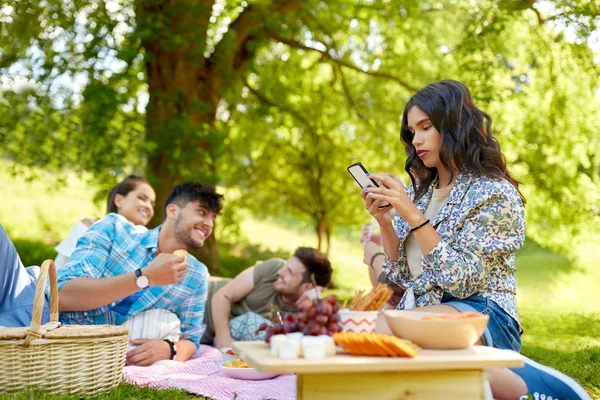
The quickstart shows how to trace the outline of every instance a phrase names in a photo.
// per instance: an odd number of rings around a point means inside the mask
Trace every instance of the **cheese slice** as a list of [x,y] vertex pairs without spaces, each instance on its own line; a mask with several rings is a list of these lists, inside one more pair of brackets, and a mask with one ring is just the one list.
[[286,359],[296,359],[302,357],[302,352],[301,339],[293,337],[286,336],[278,341],[279,343],[279,358]]
[[304,358],[311,359],[325,358],[325,342],[322,338],[315,336],[307,336],[302,339],[302,346]]
[[335,342],[333,338],[333,337],[326,335],[320,335],[319,338],[324,341],[325,345],[325,356],[334,356],[336,353]]
[[271,356],[275,357],[279,357],[279,350],[280,342],[281,340],[286,338],[286,335],[282,334],[278,334],[280,335],[273,335],[270,340],[270,352]]

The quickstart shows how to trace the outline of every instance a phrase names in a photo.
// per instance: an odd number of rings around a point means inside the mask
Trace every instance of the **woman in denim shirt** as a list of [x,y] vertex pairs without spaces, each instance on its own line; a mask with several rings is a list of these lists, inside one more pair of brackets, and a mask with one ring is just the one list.
[[[447,313],[478,311],[490,316],[488,327],[478,343],[519,352],[521,328],[516,307],[516,280],[515,253],[523,245],[525,233],[524,212],[525,201],[518,188],[519,184],[508,170],[498,142],[492,135],[490,116],[475,106],[468,88],[460,82],[447,80],[432,84],[418,91],[405,106],[400,134],[407,154],[405,169],[413,182],[405,189],[387,174],[370,175],[383,183],[382,187],[365,189],[361,194],[365,199],[367,208],[379,224],[386,256],[383,268],[388,281],[402,284],[406,289],[397,309],[420,307],[424,311]],[[532,366],[536,380],[532,380],[523,369],[490,371],[489,378],[496,398],[515,398],[515,394],[530,392],[564,394],[564,380],[557,379],[558,389],[546,388],[547,379],[540,376],[548,373]],[[381,207],[386,202],[394,208]]]

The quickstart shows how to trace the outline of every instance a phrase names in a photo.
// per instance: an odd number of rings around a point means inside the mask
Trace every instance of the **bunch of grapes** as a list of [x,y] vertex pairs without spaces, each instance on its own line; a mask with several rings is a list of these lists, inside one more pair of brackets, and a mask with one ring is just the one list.
[[266,331],[265,341],[269,344],[271,336],[279,334],[284,334],[296,332],[301,332],[305,335],[332,335],[341,330],[339,323],[340,318],[338,312],[340,308],[337,296],[332,294],[325,299],[320,299],[312,301],[307,300],[300,305],[300,310],[297,314],[291,313],[286,313],[283,320],[283,324],[269,326],[263,323],[259,327],[259,331]]

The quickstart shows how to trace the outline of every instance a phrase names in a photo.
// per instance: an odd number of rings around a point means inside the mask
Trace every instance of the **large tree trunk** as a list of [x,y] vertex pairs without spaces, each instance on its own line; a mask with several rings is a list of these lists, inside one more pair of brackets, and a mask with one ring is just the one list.
[[[322,252],[326,241],[326,249],[325,254],[329,257],[331,246],[331,239],[332,229],[330,224],[325,217],[315,217],[315,224],[318,242],[318,249]],[[330,289],[336,289],[336,284],[332,275],[331,283],[327,287]]]
[[[136,28],[145,52],[149,98],[146,114],[147,142],[153,146],[148,161],[148,176],[157,192],[157,212],[152,222],[153,226],[162,222],[164,202],[174,185],[191,180],[207,183],[217,183],[214,163],[222,149],[223,141],[215,127],[216,110],[223,91],[237,78],[242,77],[246,63],[252,60],[260,43],[270,40],[265,34],[264,25],[267,19],[272,26],[279,26],[274,17],[293,11],[301,3],[291,0],[274,0],[272,4],[247,5],[228,29],[214,49],[207,49],[207,30],[215,0],[136,0]],[[213,273],[218,271],[219,260],[216,240],[213,234],[206,242],[199,255]]]
[[[213,1],[182,1],[167,3],[160,0],[140,0],[138,11],[139,29],[149,32],[141,41],[146,52],[145,57],[148,80],[149,101],[146,113],[146,123],[147,141],[154,146],[149,156],[147,167],[148,177],[156,191],[156,212],[150,226],[161,224],[164,218],[164,206],[169,194],[175,185],[188,181],[214,184],[216,180],[213,157],[215,151],[213,138],[216,108],[219,100],[218,88],[212,87],[208,62],[203,56],[205,49],[205,33]],[[219,271],[219,260],[216,240],[214,234],[206,240],[203,249],[191,252],[206,263],[212,274]],[[152,26],[159,21],[169,26],[172,37],[160,37],[152,33]]]
[[[328,257],[330,252],[331,244],[331,227],[329,223],[326,218],[322,217],[316,217],[316,230],[318,242],[318,249],[324,252]],[[325,250],[322,249],[325,247]]]

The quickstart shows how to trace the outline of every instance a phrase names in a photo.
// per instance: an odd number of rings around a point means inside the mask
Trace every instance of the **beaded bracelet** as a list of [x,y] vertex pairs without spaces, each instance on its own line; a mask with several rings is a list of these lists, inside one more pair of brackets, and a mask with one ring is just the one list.
[[371,268],[374,268],[373,264],[376,257],[379,256],[384,256],[385,258],[385,253],[381,252],[377,252],[371,257],[370,264],[369,264]]
[[410,229],[410,232],[413,232],[421,228],[430,222],[430,221],[428,218],[426,221],[419,225],[415,227]]

